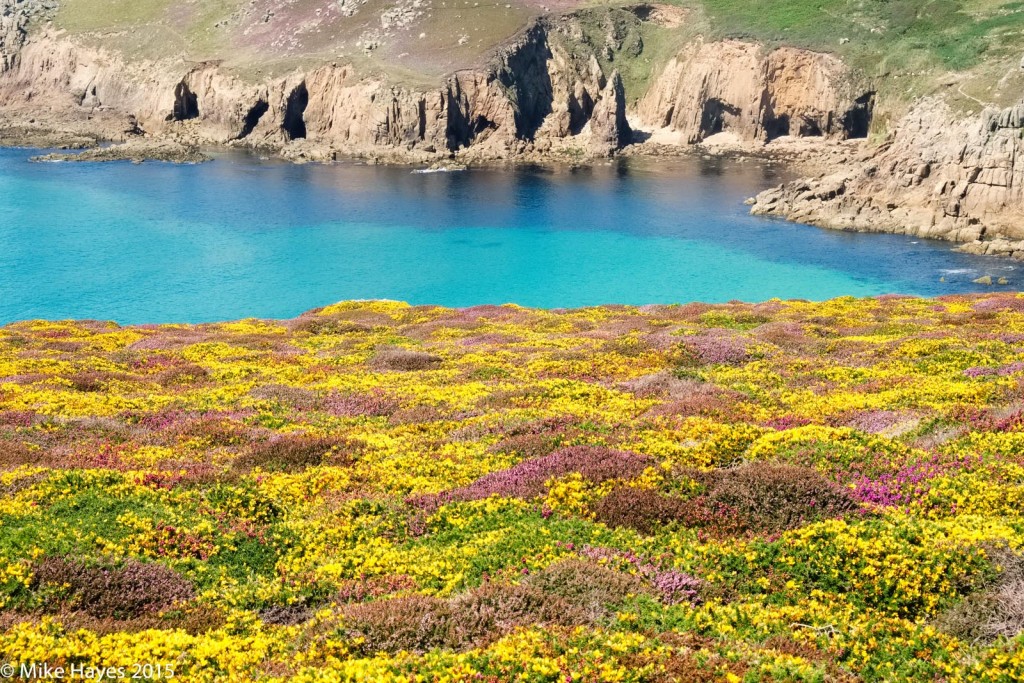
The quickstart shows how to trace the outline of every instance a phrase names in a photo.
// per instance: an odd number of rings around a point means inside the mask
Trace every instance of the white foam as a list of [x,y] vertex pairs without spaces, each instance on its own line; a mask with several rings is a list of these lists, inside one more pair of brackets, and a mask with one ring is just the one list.
[[464,169],[458,168],[438,167],[436,168],[416,169],[410,172],[416,174],[431,174],[436,173],[459,172]]

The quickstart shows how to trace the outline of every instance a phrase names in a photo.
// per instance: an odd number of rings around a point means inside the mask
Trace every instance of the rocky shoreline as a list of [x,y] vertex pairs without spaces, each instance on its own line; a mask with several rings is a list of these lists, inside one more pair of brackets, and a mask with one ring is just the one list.
[[452,152],[430,153],[384,148],[360,152],[348,152],[306,140],[283,145],[256,147],[235,142],[219,143],[181,134],[171,137],[133,134],[110,125],[96,125],[104,133],[90,133],[75,129],[59,129],[56,121],[47,126],[37,123],[19,124],[0,125],[0,147],[59,150],[31,157],[35,162],[106,162],[110,161],[200,163],[211,159],[210,153],[240,149],[295,163],[329,163],[337,161],[356,161],[377,165],[419,166],[429,168],[463,168],[492,165],[496,163],[583,166],[605,163],[614,158],[640,158],[647,159],[689,157],[766,160],[781,163],[808,174],[850,158],[866,146],[863,140],[823,141],[781,137],[768,143],[742,140],[731,136],[715,136],[697,144],[677,145],[654,142],[639,135],[632,141],[611,152],[600,150],[590,153],[570,145],[528,146],[515,154],[491,154],[483,150],[468,148]]
[[105,146],[92,147],[81,151],[49,153],[30,157],[31,162],[90,162],[129,161],[133,163],[141,163],[149,161],[158,161],[176,163],[200,163],[210,160],[211,157],[198,148],[171,141],[156,140],[152,141],[136,141]]
[[775,216],[837,230],[896,233],[961,243],[959,249],[968,253],[1005,256],[1024,261],[1024,103],[1004,109],[986,108],[980,115],[964,119],[953,114],[944,100],[933,98],[918,103],[881,145],[867,150],[864,155],[819,174],[789,182],[761,193],[751,201],[753,214]]

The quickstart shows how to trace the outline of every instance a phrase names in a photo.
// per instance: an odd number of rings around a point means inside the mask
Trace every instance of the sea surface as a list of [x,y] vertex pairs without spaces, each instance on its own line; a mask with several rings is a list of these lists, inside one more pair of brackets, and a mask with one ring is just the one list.
[[528,168],[421,173],[412,169],[352,164],[291,165],[237,152],[200,165],[108,163],[29,163],[30,150],[0,148],[0,324],[29,318],[89,318],[134,323],[215,321],[248,317],[282,318],[344,299],[384,298],[457,307],[488,303],[548,307],[796,298],[818,300],[843,295],[909,294],[930,295],[994,289],[970,282],[983,274],[1009,278],[1008,290],[1024,282],[1011,261],[954,253],[950,244],[889,235],[842,233],[749,215],[742,200],[784,179],[784,169],[761,162],[699,159],[620,162],[577,170]]

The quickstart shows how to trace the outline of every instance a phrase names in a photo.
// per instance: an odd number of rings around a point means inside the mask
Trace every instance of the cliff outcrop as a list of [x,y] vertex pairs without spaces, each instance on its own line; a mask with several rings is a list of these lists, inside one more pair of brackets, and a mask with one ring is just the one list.
[[772,215],[834,229],[899,233],[966,243],[962,249],[973,252],[1024,257],[1024,103],[1004,109],[987,108],[980,115],[964,119],[955,115],[942,99],[932,98],[921,102],[906,115],[881,146],[837,172],[790,182],[757,195],[751,208],[755,214]]
[[638,105],[639,120],[653,127],[677,132],[689,144],[697,143],[712,135],[728,131],[745,140],[766,141],[782,136],[820,136],[838,138],[863,137],[867,134],[874,94],[859,82],[842,61],[831,55],[785,47],[769,51],[759,44],[733,40],[710,42],[700,40],[688,46],[670,61]]
[[626,113],[626,105],[623,83],[620,74],[616,71],[612,75],[593,112],[590,123],[590,150],[594,155],[609,154],[626,145],[632,136]]

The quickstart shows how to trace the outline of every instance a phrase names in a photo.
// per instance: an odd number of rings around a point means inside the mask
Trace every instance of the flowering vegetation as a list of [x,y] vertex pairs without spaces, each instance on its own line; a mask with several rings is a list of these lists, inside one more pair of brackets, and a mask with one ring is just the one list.
[[1000,295],[671,306],[544,311],[508,306],[455,310],[376,301],[339,303],[289,321],[123,327],[103,322],[22,322],[0,328],[0,662],[115,667],[150,664],[187,681],[931,681],[1024,680],[1024,297]]

